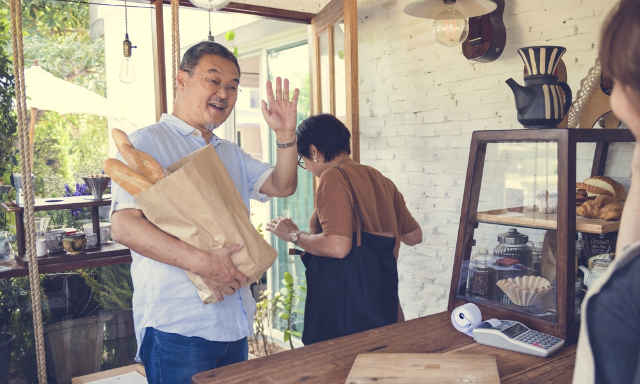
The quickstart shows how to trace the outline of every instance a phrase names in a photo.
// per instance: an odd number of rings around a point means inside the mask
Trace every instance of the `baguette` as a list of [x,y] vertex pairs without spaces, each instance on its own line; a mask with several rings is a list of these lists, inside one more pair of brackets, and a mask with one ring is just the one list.
[[135,156],[134,149],[135,149],[133,145],[130,141],[127,135],[124,131],[115,128],[111,130],[114,141],[119,152],[123,158],[125,163],[135,171],[141,174],[141,169],[139,168],[138,163]]
[[136,197],[154,184],[146,178],[146,177],[135,171],[122,162],[116,159],[110,158],[105,161],[103,167],[106,174],[108,174],[111,179],[133,196]]
[[169,175],[165,168],[160,165],[152,156],[144,152],[134,149],[133,150],[134,154],[137,165],[143,175],[148,179],[154,183],[156,183]]

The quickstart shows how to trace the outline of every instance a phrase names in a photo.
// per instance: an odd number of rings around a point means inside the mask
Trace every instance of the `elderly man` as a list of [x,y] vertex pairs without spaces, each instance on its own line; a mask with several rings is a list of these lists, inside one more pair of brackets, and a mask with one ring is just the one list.
[[[248,356],[247,337],[253,333],[253,313],[256,305],[248,287],[240,288],[249,279],[235,267],[229,256],[243,248],[243,242],[212,251],[200,250],[165,233],[148,221],[132,196],[115,185],[112,206],[112,238],[133,250],[131,272],[134,285],[133,309],[138,348],[137,359],[143,361],[149,383],[190,383],[191,376],[199,372],[246,360]],[[177,77],[177,92],[172,115],[164,114],[158,123],[135,131],[129,137],[135,147],[153,156],[162,166],[167,167],[192,152],[210,144],[214,147],[248,208],[250,198],[265,202],[272,196],[285,197],[294,193],[297,185],[296,112],[298,89],[289,102],[288,80],[277,79],[275,98],[271,83],[267,83],[268,106],[263,100],[262,110],[267,123],[275,132],[278,148],[276,167],[254,160],[234,143],[220,139],[211,132],[227,119],[236,102],[240,77],[240,68],[234,55],[221,45],[211,42],[202,42],[190,48],[184,55]],[[224,292],[227,296],[218,295],[218,303],[204,306],[184,270],[200,275],[215,293]],[[189,199],[189,190],[176,191],[176,198]],[[206,204],[206,201],[194,200],[193,205]]]

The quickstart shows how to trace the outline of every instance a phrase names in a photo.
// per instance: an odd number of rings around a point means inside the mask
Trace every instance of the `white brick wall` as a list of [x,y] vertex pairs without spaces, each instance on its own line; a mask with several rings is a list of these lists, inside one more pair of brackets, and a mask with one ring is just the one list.
[[[411,248],[402,246],[399,265],[401,301],[408,319],[446,310],[472,132],[477,130],[500,129],[523,129],[517,121],[513,94],[504,81],[510,77],[522,84],[523,63],[516,50],[522,46],[545,45],[559,45],[568,48],[564,58],[568,73],[568,82],[575,94],[597,55],[600,28],[609,11],[617,4],[617,0],[506,0],[504,19],[507,30],[507,44],[501,57],[496,61],[486,64],[469,61],[462,55],[461,48],[446,48],[436,43],[431,32],[431,22],[407,16],[401,10],[411,0],[358,0],[361,162],[374,166],[395,182],[404,195],[410,210],[421,225],[425,238],[424,244]],[[619,143],[610,149],[606,173],[618,179],[628,189],[629,167],[618,167],[616,163],[628,163],[633,146]],[[278,8],[318,13],[330,0],[237,0],[247,3]],[[590,170],[593,146],[585,146],[578,155],[578,180],[587,177]],[[493,248],[496,234],[506,231],[506,226],[478,232],[478,244]],[[529,231],[533,241],[543,232]],[[504,175],[495,174],[496,180],[504,181]],[[503,201],[501,193],[495,200]]]
[[[517,121],[513,94],[504,81],[511,77],[522,85],[523,64],[516,50],[522,46],[543,45],[559,45],[567,48],[564,60],[567,66],[569,83],[575,95],[583,78],[596,59],[600,27],[616,0],[507,0],[504,19],[507,29],[507,43],[503,55],[495,62],[484,64],[467,61],[459,48],[446,48],[436,43],[431,33],[431,22],[410,17],[401,12],[408,0],[358,0],[361,161],[377,168],[394,181],[403,193],[410,209],[423,228],[425,242],[417,247],[402,247],[399,265],[401,282],[400,297],[407,319],[446,310],[471,136],[474,130],[501,129],[522,129]],[[611,152],[610,162],[623,158],[628,160],[628,147],[620,146]],[[630,176],[627,170],[619,170],[615,176],[623,178]],[[584,155],[583,168],[591,165]]]

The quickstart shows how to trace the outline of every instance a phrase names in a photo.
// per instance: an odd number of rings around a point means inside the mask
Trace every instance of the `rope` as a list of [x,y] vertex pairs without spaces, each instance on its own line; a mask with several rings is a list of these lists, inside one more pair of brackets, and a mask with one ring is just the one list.
[[172,82],[173,98],[175,99],[176,95],[177,85],[177,78],[176,80],[177,73],[180,63],[180,45],[179,22],[179,0],[171,0],[172,29]]
[[35,338],[35,343],[37,359],[38,379],[40,384],[46,384],[47,380],[42,319],[38,264],[36,256],[34,204],[33,185],[31,181],[32,170],[31,155],[29,147],[29,133],[27,125],[27,112],[25,88],[22,19],[21,0],[10,0],[10,7],[12,38],[14,57],[14,68],[18,124],[19,148],[21,159],[21,170],[22,174],[25,218],[25,237],[27,253]]

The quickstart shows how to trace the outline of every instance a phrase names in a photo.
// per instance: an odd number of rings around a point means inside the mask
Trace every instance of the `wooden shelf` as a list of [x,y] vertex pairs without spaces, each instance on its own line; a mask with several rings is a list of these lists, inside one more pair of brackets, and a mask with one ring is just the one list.
[[[526,227],[544,229],[557,230],[557,214],[545,214],[538,212],[535,207],[526,207],[523,213],[507,211],[507,209],[503,209],[478,212],[476,218],[478,222],[519,226]],[[587,219],[580,216],[576,216],[576,231],[588,233],[600,234],[618,231],[619,227],[619,221],[606,221],[598,219]]]
[[[100,258],[126,255],[130,255],[130,250],[126,247],[116,242],[111,241],[93,248],[87,249],[80,253],[75,255],[72,255],[65,251],[38,258],[38,262],[39,266],[69,262],[75,262],[88,260],[92,260]],[[21,257],[16,257],[16,261],[23,267],[28,267],[28,260],[26,256]]]
[[[111,195],[104,195],[103,199],[93,199],[92,196],[80,196],[53,198],[35,199],[34,211],[42,211],[68,209],[91,208],[93,229],[93,233],[100,233],[99,208],[111,205]],[[0,202],[0,207],[8,212],[13,212],[16,217],[16,231],[18,246],[18,255],[24,260],[26,260],[26,246],[25,244],[26,238],[24,222],[24,207],[16,204],[12,201],[7,202]]]
[[[116,242],[111,242],[75,255],[71,255],[64,251],[58,255],[49,256],[38,259],[38,265],[39,273],[53,273],[66,271],[75,269],[92,268],[131,262],[131,254],[128,248]],[[28,264],[24,261],[13,260],[9,262],[0,263],[0,267],[7,267],[10,269],[0,271],[0,278],[20,277],[28,275]]]
[[[106,194],[101,200],[93,200],[91,196],[81,196],[67,197],[53,198],[35,199],[34,211],[42,211],[62,209],[73,209],[87,207],[99,207],[111,205],[111,194]],[[14,202],[4,202],[0,204],[3,209],[9,212],[24,212],[24,205],[17,206]]]

